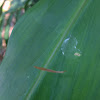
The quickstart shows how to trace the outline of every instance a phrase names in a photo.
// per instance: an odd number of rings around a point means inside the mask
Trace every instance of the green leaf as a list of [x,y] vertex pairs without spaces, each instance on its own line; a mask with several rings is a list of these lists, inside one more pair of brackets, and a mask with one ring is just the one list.
[[[4,59],[0,67],[0,99],[3,100],[98,100],[100,97],[100,89],[99,85],[100,80],[99,75],[100,77],[100,49],[99,51],[100,45],[100,15],[99,11],[100,7],[100,0],[40,0],[36,5],[26,12],[26,13],[19,21],[15,26],[9,41],[6,54]],[[33,66],[43,67],[45,68],[62,71],[65,70],[66,72],[62,74],[56,73],[51,73],[34,68]]]

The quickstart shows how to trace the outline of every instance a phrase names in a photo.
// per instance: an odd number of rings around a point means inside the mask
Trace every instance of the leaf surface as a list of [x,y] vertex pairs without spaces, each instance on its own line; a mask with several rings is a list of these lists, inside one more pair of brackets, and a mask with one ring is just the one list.
[[[100,44],[99,46],[100,40],[100,33],[99,35],[100,30],[99,25],[100,27],[100,14],[98,9],[100,9],[100,1],[98,0],[45,0],[41,0],[33,7],[27,11],[25,15],[21,18],[17,24],[16,24],[9,41],[6,54],[4,59],[0,67],[0,99],[5,100],[63,100],[98,100],[100,97],[100,89],[99,85],[100,79],[99,77],[100,73],[100,60],[99,62],[100,56]],[[32,66],[37,66],[49,69],[63,71],[61,70],[66,70],[66,72],[62,74],[56,73],[50,73],[36,69]]]

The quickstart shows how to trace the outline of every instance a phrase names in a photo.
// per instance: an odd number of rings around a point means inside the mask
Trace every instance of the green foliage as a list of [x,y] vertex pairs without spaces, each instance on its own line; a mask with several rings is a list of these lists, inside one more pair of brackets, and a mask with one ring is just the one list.
[[[98,9],[100,9],[100,0],[46,0],[42,0],[35,5],[35,6],[28,10],[24,16],[19,20],[15,27],[9,40],[6,54],[4,59],[0,67],[0,99],[3,100],[95,100],[99,100],[100,96],[99,94],[100,92],[99,82],[100,80],[99,75],[100,77],[100,63],[99,59],[100,51],[99,52],[100,44],[100,33],[99,35],[100,29],[100,14]],[[36,69],[32,66],[37,66],[57,70],[66,70],[66,72],[62,74],[54,73],[50,73]]]
[[11,2],[11,6],[10,8],[6,13],[10,12],[8,13],[15,12],[17,10],[22,9],[20,8],[24,8],[24,7],[27,3],[27,8],[30,8],[28,6],[32,5],[34,2],[34,4],[39,0],[12,0]]
[[[22,9],[25,9],[25,11],[35,4],[38,0],[9,0],[10,2],[10,9],[9,10],[5,12],[4,8],[3,10],[4,3],[5,5],[6,0],[4,0],[4,1],[1,6],[0,8],[0,38],[2,38],[2,36],[1,35],[2,35],[2,31],[5,30],[4,37],[3,37],[5,39],[9,39],[9,31],[11,26],[12,20],[14,16],[12,15],[15,15],[15,18],[17,22],[23,14],[21,13],[23,13]],[[7,18],[4,17],[9,13],[10,13],[10,16]],[[7,21],[5,25],[4,26],[5,20]]]

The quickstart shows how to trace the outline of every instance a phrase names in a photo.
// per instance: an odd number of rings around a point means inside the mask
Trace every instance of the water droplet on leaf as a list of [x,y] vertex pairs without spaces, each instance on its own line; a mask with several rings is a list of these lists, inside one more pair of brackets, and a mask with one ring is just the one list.
[[28,80],[30,77],[31,76],[27,76]]
[[67,39],[64,40],[62,44],[61,49],[63,55],[69,58],[73,58],[80,57],[81,56],[81,52],[77,47],[78,42],[76,38],[70,35]]

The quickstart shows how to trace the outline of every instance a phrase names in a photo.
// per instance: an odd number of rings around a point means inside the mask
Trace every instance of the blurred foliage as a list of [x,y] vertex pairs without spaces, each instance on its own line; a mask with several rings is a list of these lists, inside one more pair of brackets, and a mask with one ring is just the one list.
[[[7,20],[7,22],[5,26],[5,31],[4,38],[7,39],[9,38],[9,30],[10,26],[13,16],[14,15],[16,19],[16,23],[17,22],[26,10],[35,4],[38,0],[1,0],[0,3],[0,39],[1,37],[2,31],[5,19],[6,14],[10,13],[9,17],[5,20]],[[25,11],[22,10],[25,9]]]
[[[34,5],[38,0],[0,0],[0,49],[1,47],[0,52],[1,53],[2,51],[2,49],[6,47],[7,46],[7,42],[11,34],[15,24],[16,24],[16,23],[21,17],[25,12],[25,11]],[[1,57],[2,55],[0,53],[0,55]]]

